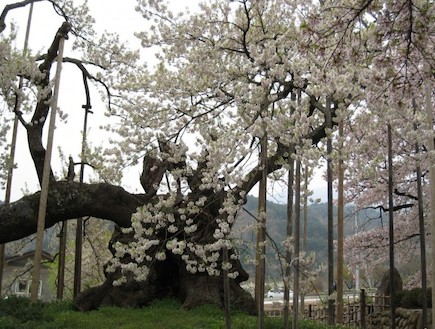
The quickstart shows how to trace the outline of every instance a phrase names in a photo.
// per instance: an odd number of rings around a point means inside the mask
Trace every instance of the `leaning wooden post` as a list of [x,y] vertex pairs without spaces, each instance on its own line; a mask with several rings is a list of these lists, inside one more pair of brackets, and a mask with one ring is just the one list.
[[[14,166],[15,153],[17,140],[18,126],[19,121],[17,113],[20,111],[21,101],[18,91],[15,95],[15,102],[14,111],[15,115],[12,133],[12,137],[10,153],[10,160],[6,185],[5,198],[4,203],[8,204],[10,201],[12,186],[12,181]],[[33,7],[34,3],[32,2],[30,6],[26,31],[24,45],[23,50],[23,54],[27,53],[30,30],[33,11]],[[2,287],[4,264],[5,244],[0,244],[0,297],[2,293]],[[18,90],[21,91],[23,84],[23,76],[20,76],[18,86]]]
[[47,141],[47,148],[44,160],[43,174],[41,188],[40,200],[38,214],[37,231],[35,251],[30,299],[32,303],[37,302],[38,298],[39,285],[43,243],[43,238],[45,226],[45,221],[50,175],[50,166],[54,135],[56,114],[58,105],[58,100],[60,80],[62,65],[64,45],[64,42],[70,29],[69,23],[64,23],[57,33],[60,34],[59,41],[59,47],[57,59],[57,66],[53,96],[50,117],[49,127]]

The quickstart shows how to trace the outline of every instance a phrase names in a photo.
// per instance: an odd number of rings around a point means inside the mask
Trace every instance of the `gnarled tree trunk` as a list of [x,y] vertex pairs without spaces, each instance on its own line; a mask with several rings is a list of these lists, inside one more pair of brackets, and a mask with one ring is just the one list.
[[[113,286],[113,280],[118,277],[119,273],[109,273],[105,282],[100,286],[86,290],[77,296],[74,302],[78,309],[85,311],[95,309],[101,306],[142,307],[156,299],[173,298],[180,300],[185,308],[191,308],[206,304],[212,304],[222,308],[224,300],[223,285],[223,276],[210,276],[206,274],[191,274],[186,270],[184,261],[175,256],[169,256],[166,260],[156,263],[145,282],[138,282],[131,278],[121,286]],[[233,265],[237,266],[240,274],[235,280],[231,280],[230,288],[231,304],[234,308],[253,314],[255,313],[255,305],[252,296],[240,287],[240,283],[248,279],[247,273],[243,270],[238,261]]]

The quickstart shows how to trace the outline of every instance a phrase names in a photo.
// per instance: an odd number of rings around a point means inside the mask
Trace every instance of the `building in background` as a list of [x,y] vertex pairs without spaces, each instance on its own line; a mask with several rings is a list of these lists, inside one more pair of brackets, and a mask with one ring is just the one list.
[[[31,284],[32,280],[31,276],[32,272],[30,264],[33,261],[35,252],[34,251],[29,251],[22,254],[10,255],[5,255],[5,263],[2,286],[2,297],[13,296],[30,297]],[[42,261],[40,283],[38,294],[38,299],[45,302],[54,300],[56,296],[54,286],[49,282],[51,268],[48,264],[52,263],[53,257],[47,252],[43,251],[42,256]]]

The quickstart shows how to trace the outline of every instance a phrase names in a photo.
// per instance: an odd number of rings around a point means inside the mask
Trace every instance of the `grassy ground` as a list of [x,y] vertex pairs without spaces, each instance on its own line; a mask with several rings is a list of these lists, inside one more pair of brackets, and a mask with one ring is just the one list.
[[[225,319],[222,311],[214,307],[207,305],[189,311],[182,309],[178,302],[171,300],[159,301],[143,309],[130,309],[107,307],[102,308],[97,311],[85,313],[75,311],[69,302],[30,305],[27,299],[19,298],[12,298],[5,300],[0,300],[0,329],[77,329],[81,328],[100,329],[225,329]],[[235,312],[232,316],[232,329],[240,329],[257,328],[256,318],[242,313]],[[266,318],[266,329],[273,329],[282,328],[282,318]],[[309,321],[305,321],[300,324],[300,329],[322,329],[331,328],[325,325]]]

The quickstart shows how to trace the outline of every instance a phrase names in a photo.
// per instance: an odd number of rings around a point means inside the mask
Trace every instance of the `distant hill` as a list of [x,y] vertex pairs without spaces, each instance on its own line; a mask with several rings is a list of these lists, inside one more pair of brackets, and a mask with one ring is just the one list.
[[[327,255],[327,203],[315,203],[308,206],[307,217],[307,253],[315,252],[316,256],[317,264],[326,263]],[[243,207],[249,212],[244,211],[240,213],[236,224],[234,228],[234,236],[237,238],[242,238],[246,243],[251,245],[251,250],[242,250],[242,257],[255,257],[254,247],[256,242],[255,221],[252,215],[257,216],[258,200],[256,197],[248,196],[247,204]],[[268,234],[276,243],[280,247],[282,247],[282,242],[286,239],[287,204],[280,204],[268,201],[266,206],[267,210],[267,220],[266,225]],[[366,210],[358,213],[358,225],[362,226],[366,229],[376,227],[381,225],[380,216],[379,212],[374,210]],[[345,207],[344,231],[345,237],[354,234],[356,229],[356,219],[355,208],[352,204]],[[278,275],[278,271],[274,269],[278,264],[275,258],[275,253],[269,246],[267,250],[268,275],[273,276]],[[337,208],[334,206],[334,240],[337,236]],[[253,274],[254,266],[248,263],[244,263],[244,268],[251,274]],[[303,211],[301,214],[301,244],[302,242],[303,218]]]

